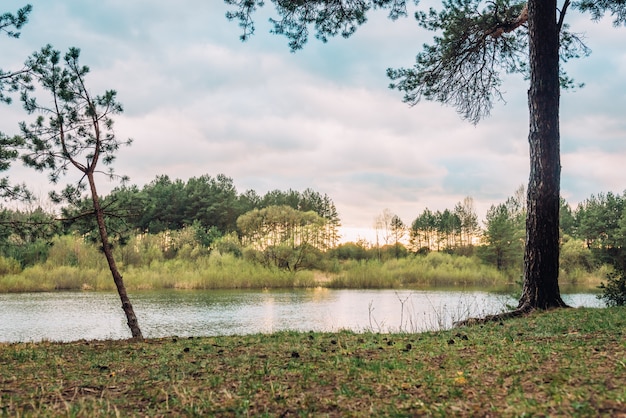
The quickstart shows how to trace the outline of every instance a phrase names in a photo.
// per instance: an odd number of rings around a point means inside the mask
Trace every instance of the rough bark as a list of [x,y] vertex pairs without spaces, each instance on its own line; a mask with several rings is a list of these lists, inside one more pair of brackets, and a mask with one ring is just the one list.
[[546,309],[567,306],[561,299],[558,283],[559,259],[560,158],[559,107],[560,84],[559,79],[559,35],[556,15],[557,9],[556,0],[529,0],[528,5],[528,15],[531,77],[528,97],[530,120],[529,135],[530,161],[530,173],[527,201],[526,239],[524,263],[524,284],[518,310]]
[[104,219],[104,215],[102,210],[97,192],[93,173],[87,173],[88,182],[89,182],[93,205],[104,253],[114,280],[122,305],[133,339],[138,340],[142,340],[143,336],[141,331],[132,305],[126,291],[122,276],[119,271],[112,253],[112,249],[109,241]]

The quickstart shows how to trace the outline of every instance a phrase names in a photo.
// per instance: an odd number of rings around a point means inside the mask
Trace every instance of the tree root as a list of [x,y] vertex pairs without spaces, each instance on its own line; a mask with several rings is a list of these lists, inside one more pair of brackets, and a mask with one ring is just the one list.
[[455,327],[472,326],[484,324],[491,322],[501,322],[505,320],[526,316],[534,312],[541,311],[546,311],[552,309],[565,308],[569,308],[571,307],[563,303],[563,305],[546,309],[541,309],[529,306],[522,306],[514,310],[492,315],[488,315],[481,318],[470,318],[460,321],[454,322],[453,325]]

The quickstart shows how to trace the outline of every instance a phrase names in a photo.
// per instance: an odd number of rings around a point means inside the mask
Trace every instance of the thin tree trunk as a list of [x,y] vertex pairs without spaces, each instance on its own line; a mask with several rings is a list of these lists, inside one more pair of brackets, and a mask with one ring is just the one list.
[[133,339],[142,340],[143,336],[131,303],[126,291],[122,276],[119,271],[112,253],[105,224],[103,212],[101,207],[94,180],[93,173],[87,173],[95,213],[104,253],[114,280],[122,305]]
[[556,16],[557,7],[556,0],[528,0],[531,78],[528,96],[530,116],[529,144],[530,148],[530,174],[527,201],[526,241],[524,263],[524,281],[523,290],[518,309],[523,311],[566,306],[561,298],[558,284],[559,260],[560,159],[559,106],[559,35]]

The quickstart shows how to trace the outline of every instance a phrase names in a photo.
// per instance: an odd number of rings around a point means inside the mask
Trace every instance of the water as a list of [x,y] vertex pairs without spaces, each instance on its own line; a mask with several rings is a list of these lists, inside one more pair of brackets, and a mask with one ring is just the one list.
[[[336,331],[344,329],[359,331],[391,332],[396,331],[417,332],[448,327],[456,320],[501,312],[516,301],[503,295],[481,291],[339,290],[317,288],[308,290],[234,291],[152,291],[132,293],[131,297],[144,337],[153,338],[172,336],[204,336],[257,333],[269,333],[281,330],[314,331]],[[48,341],[63,341],[131,338],[117,293],[89,292],[55,292],[48,293],[0,294],[0,342]],[[563,299],[572,306],[598,307],[603,305],[593,294],[563,294]]]

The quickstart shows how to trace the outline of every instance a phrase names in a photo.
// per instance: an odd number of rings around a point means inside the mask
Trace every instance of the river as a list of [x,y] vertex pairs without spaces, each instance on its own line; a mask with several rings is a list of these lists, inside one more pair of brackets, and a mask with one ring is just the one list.
[[[221,291],[143,291],[130,294],[144,337],[151,338],[174,336],[182,337],[261,333],[269,333],[281,330],[314,331],[334,331],[343,330],[385,332],[418,332],[449,327],[456,320],[501,312],[516,301],[505,295],[477,290],[340,290],[316,288],[307,290]],[[54,292],[44,293],[0,294],[0,342],[100,340],[131,338],[117,293],[95,292]],[[600,307],[604,305],[593,294],[585,293],[563,294],[563,299],[572,306]]]

